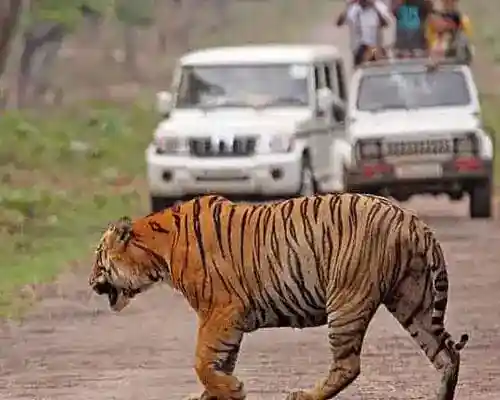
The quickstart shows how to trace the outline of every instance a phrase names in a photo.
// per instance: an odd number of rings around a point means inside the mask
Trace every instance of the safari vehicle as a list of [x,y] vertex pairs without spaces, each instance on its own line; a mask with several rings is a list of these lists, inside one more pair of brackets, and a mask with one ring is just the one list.
[[469,215],[473,218],[490,218],[492,210],[492,175],[493,143],[482,123],[478,94],[472,73],[468,66],[449,59],[444,61],[434,70],[428,70],[428,59],[410,59],[406,60],[386,60],[366,64],[354,73],[351,82],[347,124],[354,148],[354,158],[346,174],[348,190],[388,195],[400,201],[404,201],[417,194],[447,194],[451,200],[459,200],[467,193],[470,197]]
[[172,92],[157,93],[157,107],[163,118],[154,133],[154,140],[146,149],[147,170],[152,210],[159,210],[183,198],[210,192],[234,198],[253,199],[264,199],[343,190],[343,168],[332,168],[332,159],[336,159],[341,167],[343,158],[350,157],[350,150],[343,126],[347,95],[346,90],[344,64],[338,50],[330,45],[304,45],[271,44],[210,48],[188,53],[181,58],[174,74]]

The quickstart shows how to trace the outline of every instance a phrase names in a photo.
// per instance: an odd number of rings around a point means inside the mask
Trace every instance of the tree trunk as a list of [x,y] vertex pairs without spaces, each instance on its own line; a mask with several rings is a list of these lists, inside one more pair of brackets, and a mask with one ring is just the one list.
[[5,70],[9,53],[11,40],[14,36],[15,30],[21,10],[22,0],[3,0],[0,6],[0,78]]

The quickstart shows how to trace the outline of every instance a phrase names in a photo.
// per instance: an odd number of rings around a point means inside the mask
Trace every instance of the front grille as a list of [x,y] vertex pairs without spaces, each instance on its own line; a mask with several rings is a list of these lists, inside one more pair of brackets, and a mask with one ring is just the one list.
[[216,140],[207,136],[206,138],[193,138],[189,140],[189,148],[191,156],[200,157],[241,157],[250,156],[255,153],[256,143],[257,143],[256,138],[248,137],[239,137],[232,140],[218,139]]
[[405,141],[389,141],[384,143],[385,150],[384,152],[386,156],[403,156],[426,155],[441,155],[453,153],[453,142],[448,139],[433,139],[431,140]]

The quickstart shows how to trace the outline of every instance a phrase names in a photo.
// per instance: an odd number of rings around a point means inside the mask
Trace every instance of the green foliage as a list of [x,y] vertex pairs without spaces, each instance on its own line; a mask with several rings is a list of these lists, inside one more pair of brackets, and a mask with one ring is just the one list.
[[48,21],[61,23],[70,30],[74,29],[81,22],[82,16],[80,8],[85,5],[98,12],[103,13],[113,4],[113,0],[34,0],[30,9],[25,11],[23,18],[25,24],[29,25],[35,22],[44,21]]
[[500,183],[500,159],[497,154],[500,154],[500,115],[498,112],[500,105],[500,95],[482,95],[481,100],[484,123],[486,129],[491,135],[495,148],[494,166],[495,180],[497,184]]
[[[10,315],[18,309],[21,289],[26,285],[46,282],[55,277],[62,268],[71,265],[71,260],[88,260],[98,236],[109,221],[124,215],[143,214],[148,208],[148,192],[145,182],[144,149],[151,139],[154,126],[158,120],[149,104],[117,108],[107,103],[79,104],[78,109],[62,110],[55,113],[41,115],[6,112],[0,117],[0,255],[0,315]],[[210,29],[218,19],[213,9],[207,7],[192,30],[193,45],[199,47],[217,44],[237,44],[249,42],[284,41],[301,40],[302,32],[315,21],[328,4],[328,0],[318,1],[318,9],[312,12],[309,3],[302,0],[275,0],[265,2],[235,1],[230,5],[228,25],[217,29]],[[72,29],[81,17],[74,12],[85,1],[91,7],[100,6],[105,12],[113,11],[122,22],[137,25],[148,24],[152,14],[152,0],[129,0],[128,4],[107,0],[35,0],[40,5],[32,14],[62,22]],[[261,29],[255,30],[255,18],[259,19]],[[170,69],[175,60],[171,58],[165,68]]]
[[469,15],[476,28],[474,37],[477,55],[476,60],[472,66],[476,73],[475,75],[480,85],[482,110],[485,126],[491,135],[495,145],[495,162],[494,167],[496,183],[500,183],[500,158],[496,155],[500,154],[500,115],[498,112],[500,105],[500,90],[492,83],[499,74],[494,64],[500,63],[500,42],[498,39],[500,34],[500,30],[494,6],[495,4],[488,0],[466,0],[461,3],[461,6]]
[[146,27],[152,25],[154,21],[154,6],[155,0],[115,0],[115,14],[118,20],[123,23],[128,25],[135,26]]
[[141,195],[147,192],[136,178],[144,175],[144,150],[151,137],[156,119],[150,107],[135,106],[125,110],[99,104],[95,104],[82,111],[65,111],[51,117],[13,113],[5,113],[0,120],[0,251],[2,258],[0,265],[0,314],[12,311],[12,294],[21,284],[42,282],[55,276],[67,260],[85,258],[90,254],[90,245],[95,242],[99,233],[109,220],[128,214],[144,211]]

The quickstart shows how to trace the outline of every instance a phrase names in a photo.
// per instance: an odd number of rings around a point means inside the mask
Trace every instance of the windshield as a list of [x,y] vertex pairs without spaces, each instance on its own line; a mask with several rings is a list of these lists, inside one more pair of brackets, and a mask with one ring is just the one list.
[[469,89],[464,74],[459,71],[442,70],[432,72],[422,71],[418,72],[412,71],[401,71],[384,74],[367,75],[361,78],[360,85],[358,90],[357,107],[359,111],[382,111],[388,109],[412,109],[451,106],[464,106],[469,104],[471,100]]
[[178,93],[176,107],[180,108],[199,107],[246,107],[271,106],[282,107],[307,105],[309,100],[308,85],[309,66],[300,64],[287,65],[250,65],[210,66],[182,67],[181,81]]

